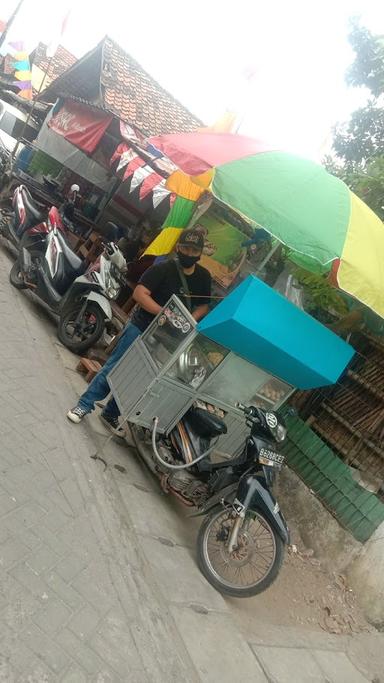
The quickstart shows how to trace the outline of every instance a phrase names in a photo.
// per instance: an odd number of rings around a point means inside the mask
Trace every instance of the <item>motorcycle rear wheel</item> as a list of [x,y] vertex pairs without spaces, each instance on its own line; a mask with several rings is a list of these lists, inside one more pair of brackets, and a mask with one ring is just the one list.
[[231,510],[222,509],[216,510],[206,517],[200,528],[197,542],[198,564],[201,571],[209,583],[218,591],[223,594],[239,598],[251,597],[264,591],[273,583],[279,572],[284,558],[284,543],[267,520],[259,510],[249,510],[246,516],[238,537],[238,547],[230,554],[227,547],[228,540],[235,518]]
[[21,273],[20,262],[19,258],[17,258],[10,271],[9,275],[9,279],[12,286],[20,290],[27,289],[28,285],[25,283]]
[[99,306],[89,301],[83,315],[88,317],[87,327],[82,334],[77,334],[73,327],[75,321],[82,307],[82,303],[74,304],[72,307],[65,310],[60,317],[58,329],[58,337],[62,344],[74,353],[79,354],[83,353],[95,344],[100,339],[105,327],[105,322],[104,315]]

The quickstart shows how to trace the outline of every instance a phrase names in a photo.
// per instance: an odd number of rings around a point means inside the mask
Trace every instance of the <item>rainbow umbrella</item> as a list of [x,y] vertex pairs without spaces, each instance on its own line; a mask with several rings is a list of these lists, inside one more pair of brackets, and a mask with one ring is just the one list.
[[384,318],[384,231],[382,221],[341,180],[331,175],[321,166],[311,161],[277,150],[257,140],[238,135],[214,133],[189,133],[168,135],[150,138],[150,143],[176,164],[193,182],[210,190],[216,198],[258,224],[294,251],[309,257],[331,273],[333,282]]

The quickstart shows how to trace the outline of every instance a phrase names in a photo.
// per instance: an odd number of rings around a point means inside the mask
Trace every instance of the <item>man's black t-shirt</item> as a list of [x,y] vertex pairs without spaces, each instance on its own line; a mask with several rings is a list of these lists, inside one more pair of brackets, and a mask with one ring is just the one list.
[[[173,294],[177,295],[183,303],[187,306],[187,302],[184,290],[176,264],[174,260],[170,260],[151,267],[144,273],[139,282],[151,292],[151,296],[160,306],[164,306]],[[209,271],[197,263],[194,272],[190,275],[184,274],[185,276],[191,298],[192,311],[199,306],[209,303],[211,292],[211,277]],[[137,307],[130,321],[142,331],[146,329],[155,316],[140,307]]]

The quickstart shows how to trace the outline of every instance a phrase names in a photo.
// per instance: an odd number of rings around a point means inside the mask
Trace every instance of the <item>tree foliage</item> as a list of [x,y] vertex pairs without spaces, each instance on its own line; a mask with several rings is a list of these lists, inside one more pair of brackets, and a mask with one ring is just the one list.
[[366,106],[354,111],[348,121],[335,127],[333,146],[333,155],[326,157],[324,164],[329,171],[340,178],[384,220],[384,37],[374,35],[355,20],[352,24],[349,40],[355,54],[354,61],[347,73],[346,79],[350,86],[367,88],[372,95]]
[[357,19],[353,19],[351,26],[351,30],[349,36],[349,41],[355,53],[355,58],[353,63],[348,70],[346,78],[347,83],[355,87],[366,87],[370,91],[374,98],[378,98],[384,91],[384,36],[374,36],[367,28],[360,25]]

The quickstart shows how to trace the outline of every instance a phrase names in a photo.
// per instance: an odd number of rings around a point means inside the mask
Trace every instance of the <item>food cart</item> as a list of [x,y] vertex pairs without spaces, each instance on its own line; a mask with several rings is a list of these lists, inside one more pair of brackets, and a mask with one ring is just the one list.
[[254,276],[250,276],[198,324],[177,297],[173,296],[144,333],[132,345],[107,377],[122,415],[129,422],[151,430],[155,415],[158,419],[158,433],[167,435],[193,405],[199,402],[222,417],[227,425],[227,433],[221,436],[216,449],[231,456],[242,444],[247,433],[243,415],[236,406],[238,402],[276,410],[297,387],[307,389],[335,383],[354,354],[352,347]]

